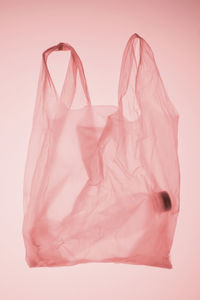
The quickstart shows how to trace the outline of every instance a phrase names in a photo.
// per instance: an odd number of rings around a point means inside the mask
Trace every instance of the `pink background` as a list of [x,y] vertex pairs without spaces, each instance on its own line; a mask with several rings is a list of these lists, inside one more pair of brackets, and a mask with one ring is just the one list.
[[[131,0],[107,1],[18,1],[11,1],[1,1],[0,12],[1,44],[0,73],[1,91],[0,127],[1,145],[0,238],[0,299],[10,300],[27,299],[31,300],[50,299],[90,300],[115,299],[137,300],[150,299],[169,300],[173,299],[190,300],[200,299],[200,233],[199,166],[200,143],[199,139],[200,117],[200,88],[200,4],[199,0],[165,1],[135,1]],[[123,50],[129,37],[135,32],[139,33],[150,45],[154,53],[157,64],[169,96],[180,115],[179,126],[179,155],[181,170],[181,208],[171,254],[173,269],[165,269],[146,266],[106,263],[90,263],[67,267],[30,269],[25,262],[25,250],[21,231],[23,216],[23,201],[22,197],[23,179],[28,142],[30,133],[42,52],[49,47],[61,42],[66,42],[72,45],[78,53],[83,63],[92,103],[97,104],[117,104],[117,94],[119,74]],[[60,92],[68,62],[65,52],[54,52],[49,56],[48,63],[55,85]]]

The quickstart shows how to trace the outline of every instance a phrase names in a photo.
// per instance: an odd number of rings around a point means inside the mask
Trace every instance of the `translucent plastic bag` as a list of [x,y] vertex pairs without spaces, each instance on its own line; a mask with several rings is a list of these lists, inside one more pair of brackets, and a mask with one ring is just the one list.
[[[170,253],[179,211],[180,173],[178,155],[178,125],[179,115],[168,97],[155,62],[154,56],[148,43],[135,32],[128,40],[123,54],[119,81],[118,98],[118,106],[108,105],[92,105],[81,60],[73,47],[66,43],[60,43],[43,52],[35,107],[24,176],[24,209],[23,234],[26,250],[26,261],[29,267],[43,267],[64,266],[92,262],[107,262],[136,264],[172,268]],[[47,66],[47,58],[50,53],[59,50],[70,51],[70,59],[61,95],[59,98]]]

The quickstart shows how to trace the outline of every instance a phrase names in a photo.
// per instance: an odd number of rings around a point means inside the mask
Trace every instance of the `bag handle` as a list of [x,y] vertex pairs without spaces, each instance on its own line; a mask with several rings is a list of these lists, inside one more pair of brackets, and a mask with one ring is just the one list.
[[[76,87],[77,74],[77,70],[78,70],[80,75],[81,83],[86,98],[87,104],[85,105],[91,105],[91,102],[84,70],[81,60],[79,56],[75,50],[70,44],[61,42],[56,45],[49,48],[44,51],[42,56],[43,58],[43,63],[47,77],[54,90],[56,97],[57,101],[60,103],[66,90],[67,83],[72,73],[73,79],[72,77],[73,85],[73,92],[70,97],[71,98],[67,97],[67,107],[70,108],[72,104]],[[60,97],[59,97],[52,79],[47,65],[47,59],[50,53],[54,51],[59,51],[61,50],[70,50],[71,53],[69,62],[62,89],[61,92]]]
[[[123,114],[123,105],[122,100],[126,93],[129,85],[130,77],[132,69],[133,62],[135,63],[136,69],[134,92],[137,99],[137,103],[139,107],[141,114],[147,113],[145,107],[149,106],[156,107],[154,106],[160,107],[160,110],[164,111],[168,114],[177,117],[178,113],[174,105],[171,101],[168,95],[155,60],[153,52],[149,44],[138,34],[134,32],[130,37],[127,43],[123,54],[120,73],[118,92],[118,104],[120,113]],[[134,46],[133,43],[135,39],[139,39],[139,61],[137,66]],[[128,112],[130,109],[130,105],[134,105],[132,103],[128,103]],[[131,97],[131,102],[133,99]]]
[[[135,66],[137,65],[135,53],[133,44],[134,40],[138,38],[139,40],[139,60],[136,72],[135,79],[135,90],[136,92],[137,78],[138,74],[140,66],[141,66],[141,60],[143,45],[144,40],[143,39],[139,34],[136,33],[132,34],[128,40],[123,53],[121,65],[119,82],[118,89],[118,104],[120,113],[122,113],[123,109],[123,105],[122,100],[126,93],[129,85],[130,77],[133,65],[134,60]],[[138,100],[138,105],[140,106],[139,102]]]

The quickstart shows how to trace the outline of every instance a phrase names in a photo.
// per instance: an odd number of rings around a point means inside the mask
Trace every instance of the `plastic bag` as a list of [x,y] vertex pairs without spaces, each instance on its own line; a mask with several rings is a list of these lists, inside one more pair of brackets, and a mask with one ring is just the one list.
[[[129,38],[123,53],[120,73],[118,93],[118,105],[92,105],[81,60],[73,47],[66,43],[60,43],[43,52],[31,133],[24,175],[23,206],[24,210],[23,235],[26,251],[26,261],[29,267],[43,267],[64,266],[92,262],[107,262],[136,264],[172,268],[170,253],[179,211],[180,173],[178,155],[178,125],[179,115],[167,95],[150,46],[142,37],[135,33]],[[47,65],[47,58],[50,53],[59,50],[70,51],[70,58],[61,96],[59,97],[52,80]]]

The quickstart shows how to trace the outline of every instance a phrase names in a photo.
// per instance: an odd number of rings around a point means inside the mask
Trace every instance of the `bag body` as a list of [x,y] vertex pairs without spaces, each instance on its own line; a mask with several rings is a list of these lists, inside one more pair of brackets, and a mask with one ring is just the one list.
[[[29,267],[43,267],[64,266],[90,262],[102,262],[125,263],[172,268],[170,254],[179,211],[180,195],[180,171],[178,155],[178,124],[179,116],[167,94],[156,64],[151,48],[141,36],[135,33],[128,39],[122,58],[118,91],[118,106],[108,105],[92,105],[81,59],[73,47],[66,43],[60,43],[43,52],[33,119],[24,175],[23,204],[24,211],[23,228],[23,235],[26,251],[26,261]],[[48,54],[58,50],[70,51],[70,57],[62,92],[59,97],[52,80],[47,65]],[[139,59],[135,56],[138,48]]]

